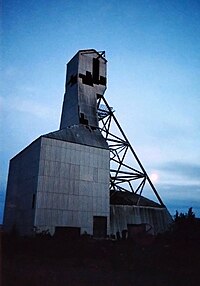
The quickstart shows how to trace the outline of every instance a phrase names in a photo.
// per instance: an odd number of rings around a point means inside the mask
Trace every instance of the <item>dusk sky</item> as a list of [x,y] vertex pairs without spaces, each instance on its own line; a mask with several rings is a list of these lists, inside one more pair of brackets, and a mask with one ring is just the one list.
[[9,160],[24,148],[41,135],[58,129],[59,125],[65,84],[66,64],[79,49],[88,49],[105,50],[108,63],[108,84],[105,96],[110,105],[114,108],[116,116],[133,147],[149,175],[154,175],[156,189],[173,216],[176,210],[186,212],[192,206],[196,216],[200,216],[200,0],[179,0],[175,1],[153,0],[125,0],[121,1],[89,0],[82,1],[78,0],[3,0],[2,9],[1,40],[1,92],[0,96],[1,112],[1,128],[0,133],[1,153],[0,224],[2,220],[8,170]]

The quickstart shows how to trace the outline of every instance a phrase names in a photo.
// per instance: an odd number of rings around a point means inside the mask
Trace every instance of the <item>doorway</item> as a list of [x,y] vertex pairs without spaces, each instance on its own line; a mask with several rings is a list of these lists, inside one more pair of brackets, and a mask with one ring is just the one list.
[[107,235],[107,217],[105,216],[93,216],[93,236],[96,238],[105,238]]

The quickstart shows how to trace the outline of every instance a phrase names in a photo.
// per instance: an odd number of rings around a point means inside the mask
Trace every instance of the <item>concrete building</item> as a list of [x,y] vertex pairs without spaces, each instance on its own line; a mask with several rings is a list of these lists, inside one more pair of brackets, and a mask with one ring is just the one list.
[[103,94],[106,88],[106,61],[102,54],[92,50],[78,52],[68,64],[67,68],[66,89],[60,126],[60,130],[42,136],[37,139],[12,159],[10,164],[5,209],[4,222],[5,230],[9,231],[15,226],[21,235],[31,235],[35,231],[44,231],[49,230],[52,235],[57,228],[65,227],[69,230],[77,230],[81,233],[86,232],[95,236],[105,237],[109,232],[110,211],[109,206],[109,188],[110,160],[109,149],[106,141],[98,129],[97,106],[97,97]]
[[[21,235],[32,235],[36,232],[48,231],[52,234],[63,229],[67,233],[82,233],[86,232],[96,237],[102,237],[129,229],[136,224],[151,225],[153,234],[166,230],[171,218],[130,144],[122,131],[123,138],[113,135],[115,139],[110,139],[113,146],[109,145],[109,131],[103,123],[104,129],[99,128],[99,122],[109,116],[114,116],[112,110],[106,102],[103,95],[106,89],[106,61],[104,52],[98,52],[94,50],[80,50],[67,65],[66,85],[59,131],[43,135],[38,138],[13,158],[10,163],[4,217],[4,229],[9,232],[15,227]],[[123,163],[125,154],[121,160],[118,151],[120,145],[123,149],[130,148],[140,167],[140,171],[130,167]],[[149,182],[159,202],[154,202],[141,196],[145,181]],[[124,188],[120,189],[120,182],[127,183],[131,186],[131,180],[136,181],[136,179],[144,180],[135,189],[131,187],[131,192],[124,192]],[[100,112],[99,105],[101,99],[106,103],[106,109]],[[116,170],[111,170],[110,163],[113,159],[117,165]],[[112,142],[116,143],[116,151]],[[110,128],[110,121],[106,120]],[[107,133],[103,136],[103,130]],[[123,168],[129,167],[128,171]],[[119,123],[116,124],[120,128]]]

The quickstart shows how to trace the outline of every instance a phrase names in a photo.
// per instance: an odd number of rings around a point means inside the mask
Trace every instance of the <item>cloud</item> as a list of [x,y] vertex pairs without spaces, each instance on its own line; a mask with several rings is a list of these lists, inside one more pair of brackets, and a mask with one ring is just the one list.
[[194,185],[181,185],[171,184],[168,184],[164,185],[158,185],[157,188],[162,199],[169,210],[171,214],[175,214],[176,209],[180,212],[187,212],[190,207],[192,207],[197,217],[200,217],[200,186]]
[[16,111],[23,112],[31,114],[40,118],[50,118],[52,115],[53,111],[50,107],[42,105],[32,100],[28,99],[22,99],[16,98],[13,103],[12,108],[14,108]]
[[185,185],[185,184],[180,185],[174,184],[161,184],[157,185],[157,187],[160,191],[163,194],[168,198],[176,200],[186,200],[190,198],[191,199],[196,199],[200,201],[200,185],[192,184]]
[[25,98],[17,96],[18,97],[5,98],[1,99],[2,105],[3,105],[3,109],[4,111],[9,110],[13,110],[19,112],[27,113],[42,119],[48,119],[57,118],[57,110],[53,107],[52,107],[45,103],[40,103],[30,98]]
[[196,216],[200,217],[200,186],[191,184],[185,185],[170,184],[162,185],[164,184],[159,184],[158,186],[157,184],[157,189],[164,203],[172,214],[175,214],[176,209],[177,210],[183,212],[187,212],[190,207],[193,207],[195,212]]
[[192,180],[196,180],[200,182],[200,166],[199,164],[189,163],[174,161],[175,162],[171,161],[173,162],[168,162],[159,167],[159,169],[164,171],[167,172],[177,174],[175,175],[183,177],[186,179]]

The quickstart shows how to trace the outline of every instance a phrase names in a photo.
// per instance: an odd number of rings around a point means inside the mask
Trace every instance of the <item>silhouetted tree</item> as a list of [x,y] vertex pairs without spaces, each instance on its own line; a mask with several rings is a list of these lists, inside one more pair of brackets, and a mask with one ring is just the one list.
[[179,213],[176,209],[175,220],[175,222],[179,222],[181,221],[185,222],[189,220],[190,221],[194,221],[195,217],[195,212],[194,214],[193,209],[191,206],[188,210],[187,214],[186,212],[185,214],[181,212],[179,215]]
[[177,210],[174,218],[173,233],[178,239],[185,240],[189,241],[189,240],[198,238],[199,237],[200,229],[200,224],[198,219],[196,219],[195,214],[192,207],[190,207],[187,213],[179,213]]

